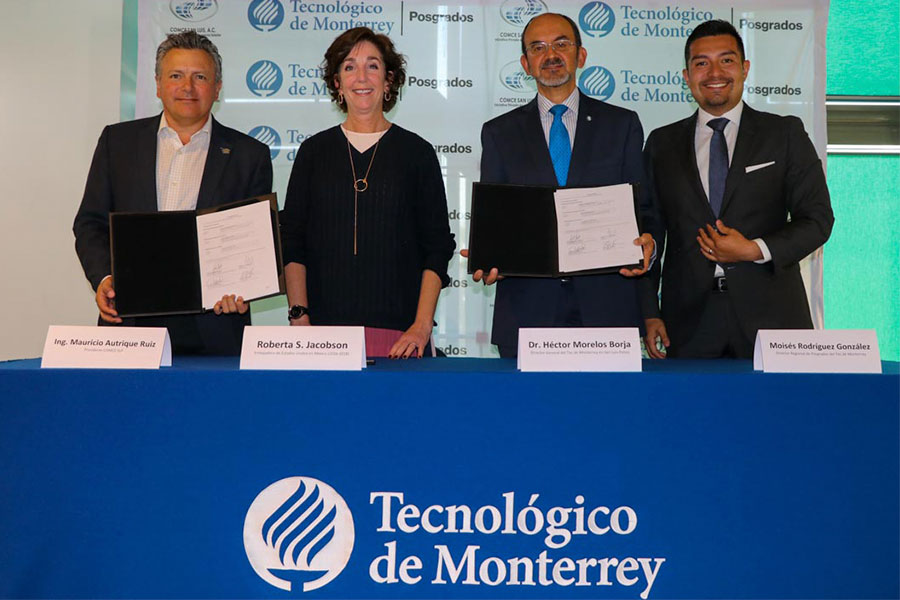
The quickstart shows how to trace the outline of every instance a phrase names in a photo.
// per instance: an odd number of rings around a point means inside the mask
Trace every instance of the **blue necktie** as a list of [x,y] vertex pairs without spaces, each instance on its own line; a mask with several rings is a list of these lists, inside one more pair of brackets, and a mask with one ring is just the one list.
[[559,186],[566,186],[567,179],[571,156],[571,150],[569,134],[565,126],[562,121],[562,116],[569,108],[565,105],[560,104],[550,108],[550,113],[554,116],[551,126],[549,136],[549,149],[550,155]]
[[707,126],[713,129],[713,133],[709,150],[709,169],[708,173],[709,199],[710,205],[714,214],[718,219],[724,198],[725,183],[729,167],[727,143],[724,134],[724,129],[729,122],[728,118],[716,118],[708,122]]

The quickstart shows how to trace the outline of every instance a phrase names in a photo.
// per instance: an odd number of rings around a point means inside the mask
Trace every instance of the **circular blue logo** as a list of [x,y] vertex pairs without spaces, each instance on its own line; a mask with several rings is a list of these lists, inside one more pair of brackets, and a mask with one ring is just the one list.
[[268,32],[278,28],[282,24],[285,14],[284,8],[280,0],[254,0],[249,4],[248,11],[248,19],[251,26],[258,31]]
[[247,72],[246,83],[249,90],[256,96],[265,97],[271,96],[279,90],[283,82],[283,75],[281,69],[274,62],[267,60],[260,60],[252,65]]
[[341,573],[349,561],[355,541],[355,529],[352,514],[345,500],[336,490],[326,483],[310,477],[297,476],[286,478],[271,484],[259,493],[248,509],[244,522],[243,537],[245,552],[252,568],[262,580],[281,590],[296,592],[308,592],[325,586]]
[[525,73],[521,65],[520,61],[513,61],[503,66],[499,73],[500,80],[504,87],[513,92],[525,95],[531,95],[536,91],[537,87],[534,78]]
[[541,0],[506,0],[500,7],[501,17],[509,24],[520,27],[524,27],[531,18],[548,11],[546,4]]
[[581,75],[579,81],[579,86],[583,93],[604,101],[610,98],[613,94],[615,90],[615,81],[610,71],[603,67],[599,66],[593,66],[584,70]]
[[263,125],[252,128],[248,133],[249,136],[269,146],[270,148],[271,159],[274,160],[280,152],[281,146],[281,138],[277,131],[272,127]]
[[197,22],[205,20],[216,14],[218,7],[216,0],[170,0],[170,10],[176,17],[184,21],[193,22]]
[[615,17],[614,12],[610,6],[601,1],[596,1],[586,4],[579,13],[579,24],[584,33],[591,37],[603,37],[609,34],[613,29],[615,25]]

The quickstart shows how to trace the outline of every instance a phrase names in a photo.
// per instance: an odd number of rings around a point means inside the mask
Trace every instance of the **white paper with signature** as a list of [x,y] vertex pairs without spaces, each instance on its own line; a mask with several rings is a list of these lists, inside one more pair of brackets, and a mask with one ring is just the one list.
[[632,186],[627,184],[592,188],[568,189],[557,190],[554,195],[558,225],[558,241],[559,271],[563,273],[633,264],[640,262],[643,258],[641,247],[632,243],[639,235],[635,214]]
[[234,294],[248,300],[266,296],[279,292],[279,287],[269,202],[262,201],[243,206],[197,216],[198,244],[203,308],[209,309],[226,294]]

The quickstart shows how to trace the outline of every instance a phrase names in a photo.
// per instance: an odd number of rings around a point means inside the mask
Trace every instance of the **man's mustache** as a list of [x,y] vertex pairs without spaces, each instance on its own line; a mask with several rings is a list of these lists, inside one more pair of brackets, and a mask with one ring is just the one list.
[[558,66],[564,66],[565,64],[561,58],[555,57],[545,60],[541,65],[541,69],[546,68]]

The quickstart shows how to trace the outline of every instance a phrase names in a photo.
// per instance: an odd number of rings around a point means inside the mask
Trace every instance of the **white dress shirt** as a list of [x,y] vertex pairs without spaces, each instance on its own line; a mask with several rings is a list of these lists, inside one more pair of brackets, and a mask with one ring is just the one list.
[[160,120],[157,138],[156,175],[158,211],[196,210],[199,191],[209,148],[211,132],[211,115],[200,130],[194,133],[187,144],[182,144],[176,131],[168,126],[164,113]]
[[[694,140],[696,160],[701,181],[705,194],[709,199],[709,161],[710,145],[714,130],[706,124],[717,117],[699,108]],[[730,166],[736,144],[744,104],[740,101],[735,107],[720,116],[729,120],[723,132],[727,145],[729,167]],[[763,258],[754,262],[760,264],[771,261],[771,254],[766,244],[760,237],[753,240],[760,249]],[[724,276],[724,271],[718,263],[715,270],[715,276]],[[725,222],[725,225],[731,227],[730,223]]]
[[[579,106],[579,91],[576,85],[572,93],[562,102],[568,109],[562,116],[562,122],[569,134],[570,148],[574,148],[574,140],[576,131],[578,110]],[[550,131],[554,117],[550,110],[555,104],[538,92],[537,97],[538,108],[545,139],[549,148]]]

